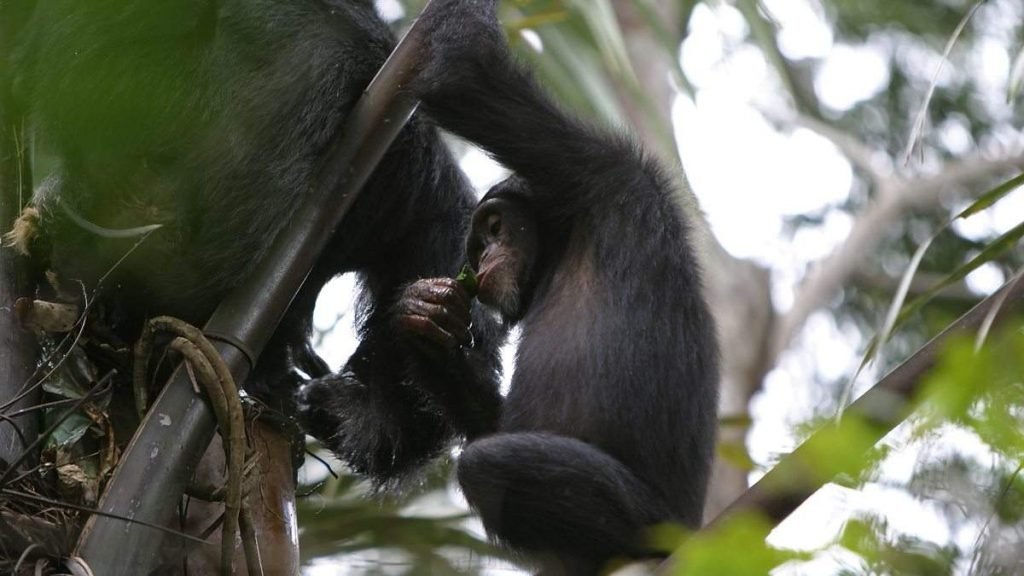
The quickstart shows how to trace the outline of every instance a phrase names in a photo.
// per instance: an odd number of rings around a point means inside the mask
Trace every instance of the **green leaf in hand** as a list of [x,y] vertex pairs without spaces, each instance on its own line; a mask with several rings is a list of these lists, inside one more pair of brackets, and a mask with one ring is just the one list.
[[469,295],[471,298],[477,295],[479,287],[477,277],[475,273],[469,264],[465,264],[455,279]]

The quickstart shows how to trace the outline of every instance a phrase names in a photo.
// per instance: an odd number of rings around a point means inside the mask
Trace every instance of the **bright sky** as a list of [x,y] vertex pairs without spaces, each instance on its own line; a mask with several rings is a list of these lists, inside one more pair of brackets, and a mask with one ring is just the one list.
[[[794,288],[810,264],[831,252],[846,237],[853,219],[835,207],[848,198],[854,178],[849,164],[828,141],[805,128],[782,134],[763,118],[761,110],[783,110],[782,89],[759,51],[743,44],[746,22],[728,3],[699,4],[694,11],[691,33],[679,52],[685,71],[697,90],[695,100],[680,96],[672,112],[686,173],[717,238],[733,256],[752,259],[772,270],[775,303],[781,312],[790,306]],[[765,466],[794,447],[791,427],[809,415],[816,398],[810,384],[851,374],[859,361],[863,343],[859,331],[838,324],[826,310],[812,316],[793,351],[786,353],[751,406],[755,422],[748,442],[753,460]],[[889,76],[887,46],[855,47],[836,44],[815,0],[762,0],[782,28],[780,47],[790,57],[825,58],[814,84],[818,96],[828,107],[844,111],[885,87]],[[936,511],[898,491],[873,485],[856,492],[830,485],[773,532],[772,544],[803,549],[825,545],[839,532],[851,509],[883,512],[895,527],[939,543],[973,541],[976,530],[952,534]],[[958,232],[980,239],[1018,224],[1024,211],[1024,194],[1019,191],[995,210],[957,224]],[[996,26],[992,42],[983,42],[977,57],[983,88],[1004,97],[1011,60]],[[351,276],[327,285],[314,319],[319,329],[329,329],[344,315],[341,326],[351,326]],[[478,151],[470,151],[461,163],[476,187],[483,190],[504,176],[504,172]],[[318,348],[332,366],[338,368],[355,348],[355,335],[349,328],[330,331]],[[922,451],[919,447],[891,458],[884,469],[887,477],[901,482],[909,478]],[[803,228],[791,238],[783,234],[784,218],[803,213],[824,213],[823,225]],[[988,293],[1004,281],[1000,273],[990,266],[971,275],[968,285],[980,293]],[[780,574],[833,574],[844,556],[837,554],[796,570],[780,570]],[[976,440],[951,430],[950,442],[981,458],[988,454]],[[942,135],[952,143],[969,141],[955,126]],[[922,66],[933,71],[939,60],[921,54]],[[901,441],[905,433],[897,429],[889,439]],[[511,349],[507,350],[507,373],[511,372]],[[860,379],[866,385],[873,374],[867,373]],[[396,2],[380,1],[387,10]]]

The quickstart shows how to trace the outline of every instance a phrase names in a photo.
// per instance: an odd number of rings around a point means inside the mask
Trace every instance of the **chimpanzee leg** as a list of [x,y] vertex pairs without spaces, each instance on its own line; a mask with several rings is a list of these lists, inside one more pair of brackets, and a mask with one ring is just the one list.
[[617,460],[593,446],[572,438],[543,433],[508,433],[494,435],[468,444],[459,461],[457,475],[467,500],[478,512],[489,533],[515,548],[552,550],[560,557],[564,573],[595,573],[605,561],[619,555],[628,556],[643,555],[651,551],[644,544],[644,529],[651,524],[668,519],[668,513],[645,483]]

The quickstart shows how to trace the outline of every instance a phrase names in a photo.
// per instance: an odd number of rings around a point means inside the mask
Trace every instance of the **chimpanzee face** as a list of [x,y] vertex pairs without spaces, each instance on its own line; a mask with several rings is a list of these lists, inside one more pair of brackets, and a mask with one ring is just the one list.
[[484,304],[496,309],[507,319],[518,318],[521,314],[521,295],[529,286],[538,251],[538,236],[536,220],[523,199],[494,194],[508,187],[507,181],[496,186],[480,204],[473,215],[471,232],[467,242],[467,251],[471,265],[477,273],[479,290],[478,299]]

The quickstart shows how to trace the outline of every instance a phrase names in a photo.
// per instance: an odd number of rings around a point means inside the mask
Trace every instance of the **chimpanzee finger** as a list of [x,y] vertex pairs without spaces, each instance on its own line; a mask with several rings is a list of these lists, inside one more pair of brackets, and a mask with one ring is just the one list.
[[459,344],[453,336],[439,326],[428,317],[413,315],[404,315],[399,318],[399,324],[408,334],[420,337],[435,344],[448,349],[455,349]]
[[469,331],[470,319],[468,312],[462,313],[457,310],[453,310],[446,306],[418,300],[405,300],[401,309],[401,315],[421,316],[429,319],[442,329],[456,338],[460,343],[465,344],[471,341],[472,337]]
[[418,281],[409,287],[416,291],[414,292],[421,298],[433,301],[459,301],[464,303],[468,306],[471,300],[470,296],[460,284],[454,278],[434,278]]
[[459,282],[452,278],[440,278],[438,285],[445,287],[440,292],[445,301],[445,305],[462,318],[464,318],[467,324],[471,321],[471,314],[472,298],[463,286]]
[[464,324],[468,325],[471,321],[471,300],[463,288],[454,279],[438,278],[439,279],[422,280],[410,285],[406,291],[403,300],[417,300],[443,306]]

